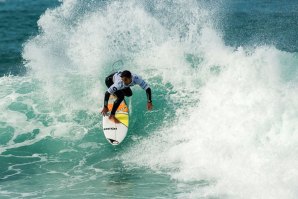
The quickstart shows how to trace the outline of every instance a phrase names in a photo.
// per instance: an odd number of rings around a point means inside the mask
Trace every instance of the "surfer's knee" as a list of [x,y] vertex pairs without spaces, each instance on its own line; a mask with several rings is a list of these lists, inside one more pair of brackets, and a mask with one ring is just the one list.
[[126,88],[128,89],[123,90],[124,95],[128,97],[132,96],[132,94],[133,94],[131,89],[130,88]]
[[134,94],[131,92],[130,93],[126,93],[125,96],[130,97]]

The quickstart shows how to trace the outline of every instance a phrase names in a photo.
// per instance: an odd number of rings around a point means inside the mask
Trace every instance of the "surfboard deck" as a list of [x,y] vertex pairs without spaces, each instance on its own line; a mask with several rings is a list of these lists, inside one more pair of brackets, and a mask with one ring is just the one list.
[[116,96],[112,95],[111,95],[108,102],[108,111],[109,109],[108,116],[103,116],[103,131],[105,136],[109,143],[113,145],[117,145],[121,143],[123,141],[127,134],[129,122],[129,110],[125,100],[123,100],[116,111],[115,116],[120,122],[121,123],[115,123],[109,119],[109,116],[113,106],[114,102],[117,98]]

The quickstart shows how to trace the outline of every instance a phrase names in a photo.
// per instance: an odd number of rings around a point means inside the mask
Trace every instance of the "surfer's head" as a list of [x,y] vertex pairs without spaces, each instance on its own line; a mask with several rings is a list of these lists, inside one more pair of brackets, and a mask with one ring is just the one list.
[[130,71],[126,70],[122,72],[120,76],[121,76],[121,78],[125,85],[129,85],[132,81],[132,76]]

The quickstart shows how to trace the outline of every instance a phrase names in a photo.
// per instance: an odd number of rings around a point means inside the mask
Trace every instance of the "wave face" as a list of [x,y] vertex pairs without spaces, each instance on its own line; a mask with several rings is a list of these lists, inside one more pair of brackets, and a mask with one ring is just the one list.
[[[251,45],[229,46],[225,40],[227,32],[222,33],[221,24],[225,20],[222,13],[229,6],[228,2],[182,1],[101,1],[63,0],[60,6],[48,10],[38,19],[39,33],[24,44],[22,53],[27,71],[26,76],[1,76],[0,107],[2,113],[0,117],[0,194],[7,197],[37,198],[83,198],[238,198],[248,199],[255,198],[297,198],[298,162],[296,155],[298,151],[298,84],[297,53],[283,51],[273,44],[255,43]],[[129,69],[147,80],[153,91],[154,112],[146,112],[146,94],[139,88],[133,88],[134,94],[130,100],[131,118],[128,136],[119,147],[112,147],[103,137],[100,109],[105,91],[104,78],[115,70]]]

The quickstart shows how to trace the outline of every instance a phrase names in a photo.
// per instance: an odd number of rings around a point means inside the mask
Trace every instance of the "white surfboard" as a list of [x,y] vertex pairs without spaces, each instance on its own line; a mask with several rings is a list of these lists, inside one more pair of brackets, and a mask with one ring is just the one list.
[[[110,120],[108,116],[104,116],[103,119],[103,131],[105,136],[109,143],[113,145],[117,145],[121,143],[123,141],[127,134],[129,122],[129,109],[124,99],[119,106],[115,114],[115,116],[120,122],[121,123],[116,123]],[[109,110],[108,115],[109,115],[112,109],[114,102],[117,98],[113,95],[111,95],[108,102],[108,108]]]

